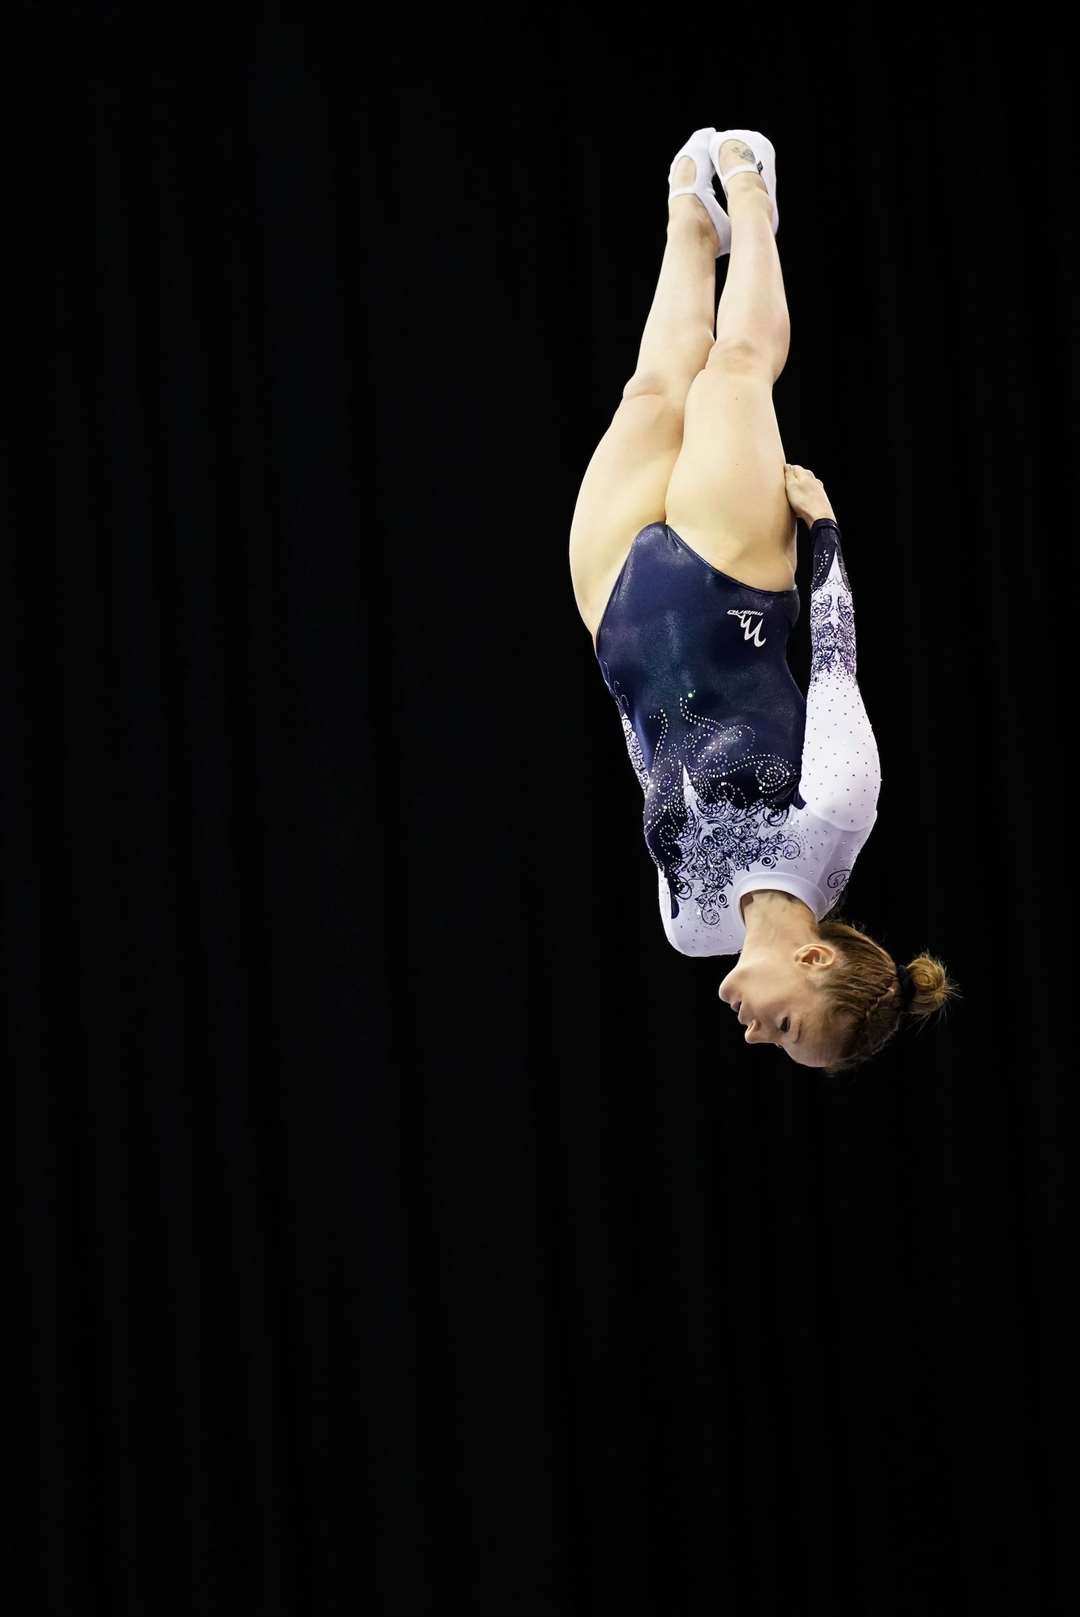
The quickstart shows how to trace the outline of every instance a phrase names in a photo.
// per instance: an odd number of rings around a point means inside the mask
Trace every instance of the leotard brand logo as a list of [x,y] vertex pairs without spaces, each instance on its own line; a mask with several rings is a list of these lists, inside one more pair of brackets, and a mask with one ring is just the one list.
[[[763,626],[763,613],[759,610],[728,609],[728,614],[738,617],[742,624],[745,640],[756,645],[760,648],[765,644],[765,640],[761,633]],[[750,622],[755,617],[760,620],[755,625]]]

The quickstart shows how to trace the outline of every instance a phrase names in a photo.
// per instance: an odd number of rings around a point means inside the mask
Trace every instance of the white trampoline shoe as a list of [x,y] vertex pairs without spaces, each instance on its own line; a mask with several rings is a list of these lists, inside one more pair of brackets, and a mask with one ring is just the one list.
[[[715,228],[718,240],[717,257],[730,251],[731,237],[731,225],[727,214],[720,205],[713,187],[714,164],[710,154],[715,131],[710,127],[697,130],[675,156],[669,170],[669,202],[673,197],[689,194],[697,196],[704,205]],[[683,157],[690,157],[696,165],[694,184],[671,189],[675,168]]]
[[[714,131],[709,142],[709,156],[727,196],[726,179],[743,172],[754,172],[759,174],[773,203],[772,229],[775,235],[778,229],[779,215],[777,202],[776,171],[776,156],[774,147],[767,137],[757,131],[741,129]],[[725,176],[720,173],[718,158],[720,147],[729,140],[738,140],[750,148],[756,161],[738,163],[728,169]]]

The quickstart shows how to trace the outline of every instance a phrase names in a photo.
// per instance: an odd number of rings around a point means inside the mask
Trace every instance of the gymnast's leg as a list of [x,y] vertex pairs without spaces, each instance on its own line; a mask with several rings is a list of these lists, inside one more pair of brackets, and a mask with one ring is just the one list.
[[[666,520],[690,544],[712,562],[747,583],[771,590],[794,586],[797,522],[787,498],[784,468],[786,457],[773,405],[772,388],[788,357],[790,321],[776,240],[772,228],[772,203],[760,174],[741,173],[730,180],[726,199],[732,232],[730,258],[716,319],[715,341],[686,398],[682,449],[667,491]],[[742,142],[725,142],[719,153],[720,172],[754,156]]]
[[[664,520],[668,481],[682,446],[683,408],[688,389],[705,364],[714,340],[717,234],[703,203],[692,194],[669,198],[666,242],[655,290],[639,346],[636,366],[604,435],[594,451],[579,488],[570,532],[569,561],[577,609],[592,636],[635,534],[647,524]],[[693,181],[694,161],[687,157],[674,167],[673,187]]]

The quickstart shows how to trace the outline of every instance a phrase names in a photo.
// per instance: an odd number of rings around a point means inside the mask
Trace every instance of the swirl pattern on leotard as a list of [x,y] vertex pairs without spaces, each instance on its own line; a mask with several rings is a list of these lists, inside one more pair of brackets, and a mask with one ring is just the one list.
[[821,591],[811,601],[810,618],[812,641],[811,678],[827,673],[843,673],[854,682],[856,675],[856,649],[853,610],[850,597],[838,591],[835,599],[829,592]]
[[717,924],[728,905],[727,891],[736,875],[758,862],[767,869],[801,856],[801,842],[784,829],[799,780],[795,762],[756,745],[755,729],[747,723],[721,724],[698,711],[683,697],[674,724],[664,708],[647,715],[658,732],[651,772],[644,765],[644,752],[621,705],[620,711],[632,764],[645,789],[643,828],[649,854],[668,882],[675,915],[678,902],[696,898],[705,925]]

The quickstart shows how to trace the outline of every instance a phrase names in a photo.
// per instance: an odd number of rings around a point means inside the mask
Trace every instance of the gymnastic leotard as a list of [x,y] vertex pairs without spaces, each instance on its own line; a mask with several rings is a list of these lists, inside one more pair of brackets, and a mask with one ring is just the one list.
[[800,614],[799,590],[769,591],[747,586],[710,565],[665,522],[650,523],[637,534],[608,601],[596,638],[596,654],[604,681],[618,708],[630,761],[644,793],[643,824],[646,845],[658,871],[658,895],[665,934],[674,948],[687,955],[739,954],[746,935],[739,902],[746,892],[772,887],[798,895],[819,920],[836,904],[876,820],[881,778],[876,742],[857,686],[854,609],[836,521],[822,517],[810,527],[814,547],[810,611],[812,665],[805,699],[786,664],[787,639]]

